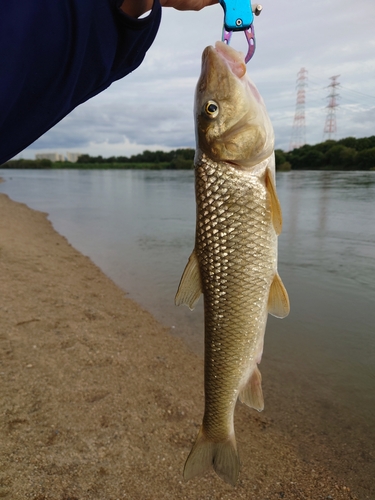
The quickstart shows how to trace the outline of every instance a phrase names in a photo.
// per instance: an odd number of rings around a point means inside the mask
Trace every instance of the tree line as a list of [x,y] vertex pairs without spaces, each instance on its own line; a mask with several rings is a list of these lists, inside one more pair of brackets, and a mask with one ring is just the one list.
[[[177,169],[181,163],[182,168],[191,168],[194,158],[195,150],[191,148],[186,148],[174,150],[168,152],[159,150],[160,151],[152,151],[146,150],[142,153],[128,157],[124,156],[104,158],[100,156],[95,157],[87,155],[80,155],[76,163],[82,164],[93,163],[125,163],[123,164],[130,163],[132,164],[137,163],[170,163],[170,168]],[[185,165],[183,162],[189,162]]]
[[[375,136],[357,139],[353,137],[348,137],[337,141],[330,140],[314,145],[306,145],[288,152],[279,149],[275,150],[276,164],[276,170],[375,170]],[[64,162],[53,162],[47,159],[31,160],[25,159],[11,160],[1,166],[1,168],[15,168],[30,169],[48,168],[125,169],[167,169],[176,170],[193,168],[193,164],[195,151],[191,147],[169,151],[152,151],[146,150],[142,153],[130,156],[114,156],[107,158],[100,156],[81,155],[76,163]]]
[[375,136],[357,139],[353,137],[348,137],[337,141],[333,140],[329,140],[312,146],[306,145],[288,152],[285,152],[279,149],[275,151],[276,163],[276,169],[281,170],[375,170]]
[[142,153],[128,157],[126,156],[114,156],[107,158],[100,156],[92,156],[85,154],[79,156],[77,162],[73,163],[69,162],[53,162],[48,159],[40,159],[32,160],[27,159],[11,160],[2,165],[1,168],[43,169],[50,168],[84,168],[89,169],[93,168],[104,169],[169,169],[173,170],[188,169],[192,169],[193,165],[195,150],[191,148],[183,148],[167,152],[163,151],[150,151],[146,150]]

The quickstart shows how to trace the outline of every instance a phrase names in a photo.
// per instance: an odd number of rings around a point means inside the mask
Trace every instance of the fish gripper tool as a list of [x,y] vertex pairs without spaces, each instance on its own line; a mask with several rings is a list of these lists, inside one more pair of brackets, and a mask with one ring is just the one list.
[[248,50],[244,60],[246,64],[252,57],[255,51],[255,40],[253,23],[254,15],[258,16],[262,10],[262,6],[258,4],[253,6],[248,0],[219,0],[224,12],[224,23],[222,37],[222,41],[229,44],[233,31],[244,31],[248,45]]

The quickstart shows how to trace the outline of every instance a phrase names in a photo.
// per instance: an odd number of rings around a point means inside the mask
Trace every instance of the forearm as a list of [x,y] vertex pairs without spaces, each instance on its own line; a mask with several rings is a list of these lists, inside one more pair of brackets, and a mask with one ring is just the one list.
[[154,0],[124,0],[121,6],[121,10],[126,14],[131,17],[137,18],[148,11],[151,10],[154,2]]
[[[172,7],[178,10],[199,10],[207,6],[212,5],[219,2],[216,0],[160,0],[160,4],[164,7]],[[139,17],[146,12],[152,9],[153,4],[153,0],[124,0],[121,6],[121,10],[126,14],[132,17],[138,18]]]
[[[115,10],[113,0],[71,0],[63,2],[17,0],[17,6],[5,1],[0,19],[0,59],[1,63],[0,82],[0,165],[28,146],[75,108],[133,71],[140,65],[154,40],[160,23],[161,9],[158,0],[151,4],[152,12],[146,19],[136,19]],[[141,10],[149,8],[145,4]]]

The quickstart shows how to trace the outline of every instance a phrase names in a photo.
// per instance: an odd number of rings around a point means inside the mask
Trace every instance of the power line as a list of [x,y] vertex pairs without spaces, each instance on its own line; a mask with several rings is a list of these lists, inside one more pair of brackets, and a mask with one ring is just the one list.
[[351,89],[347,87],[341,86],[341,88],[346,90],[366,97],[371,98],[375,100],[375,96],[370,95],[362,92]]

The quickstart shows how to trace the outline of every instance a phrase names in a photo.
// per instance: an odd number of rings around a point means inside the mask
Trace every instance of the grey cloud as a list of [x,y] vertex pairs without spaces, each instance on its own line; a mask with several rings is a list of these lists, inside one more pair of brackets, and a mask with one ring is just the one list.
[[[296,74],[303,65],[309,72],[309,83],[306,95],[306,138],[310,144],[322,141],[326,111],[329,77],[340,73],[340,106],[337,111],[338,138],[350,135],[358,137],[373,134],[375,97],[375,37],[373,28],[374,0],[362,0],[357,10],[354,3],[348,0],[317,0],[312,3],[299,0],[284,2],[271,0],[262,3],[264,8],[260,17],[255,19],[257,49],[254,57],[248,66],[248,71],[264,98],[274,125],[277,147],[288,148],[291,135],[296,98]],[[142,66],[123,80],[114,84],[103,93],[78,108],[30,148],[32,154],[39,148],[86,148],[110,156],[112,148],[118,150],[126,140],[132,142],[132,148],[156,147],[173,148],[194,145],[193,103],[194,87],[200,71],[201,54],[205,46],[214,44],[220,37],[223,14],[222,8],[218,5],[197,12],[179,12],[165,8],[160,31]],[[233,46],[241,51],[246,49],[244,34],[234,34]]]

